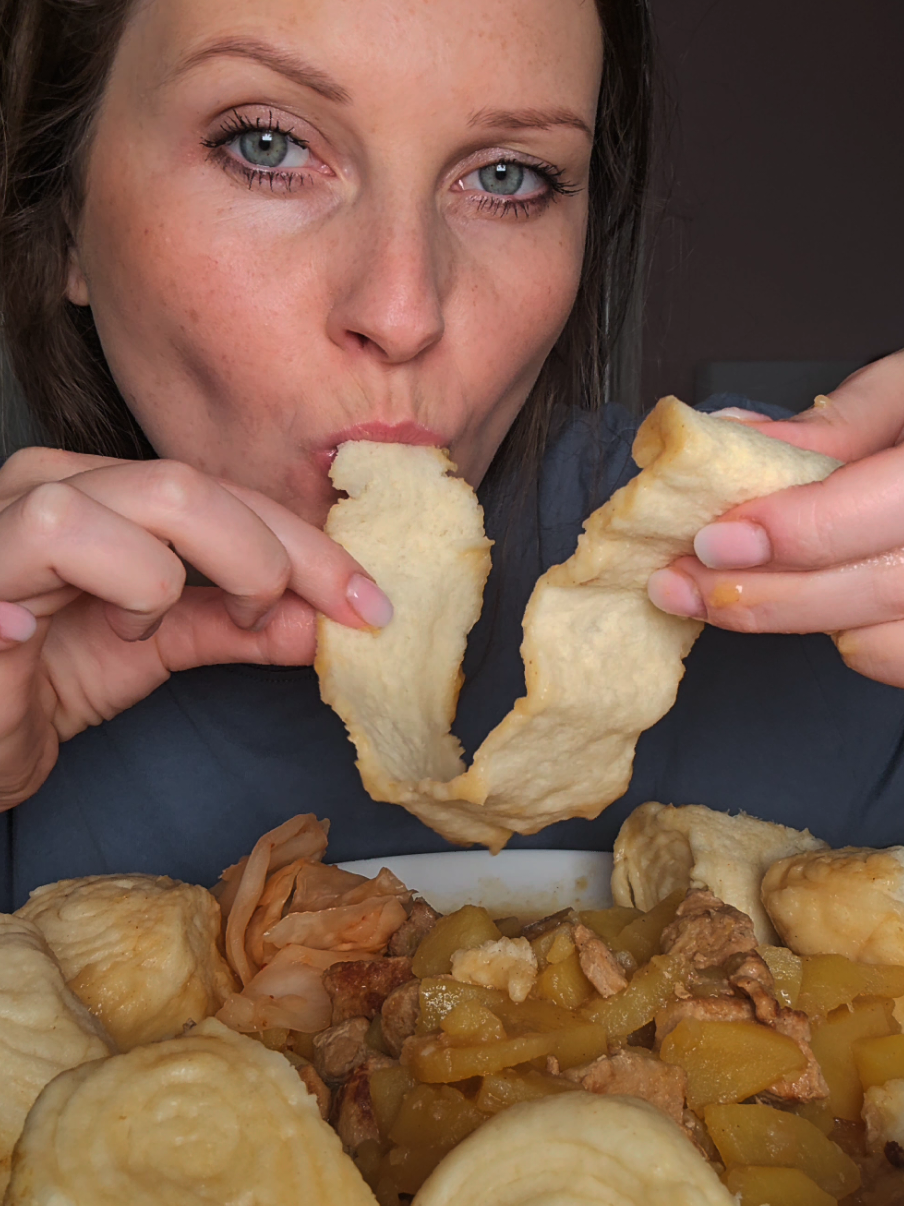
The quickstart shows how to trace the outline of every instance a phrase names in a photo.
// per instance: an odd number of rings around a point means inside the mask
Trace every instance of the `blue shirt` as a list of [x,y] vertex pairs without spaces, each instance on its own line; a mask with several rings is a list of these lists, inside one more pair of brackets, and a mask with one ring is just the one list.
[[[451,849],[447,843],[398,806],[374,802],[363,792],[342,722],[321,701],[312,669],[226,665],[178,673],[140,704],[62,745],[54,772],[32,798],[0,817],[0,911],[16,907],[41,883],[86,874],[142,871],[211,885],[224,867],[245,854],[261,834],[296,813],[311,811],[331,819],[329,858],[335,860]],[[675,707],[639,740],[630,789],[595,820],[566,820],[530,837],[513,837],[511,847],[610,849],[619,826],[632,807],[648,800],[737,811],[811,830],[831,843],[879,846],[904,843],[904,691],[873,682],[847,669],[827,636],[741,635],[706,627],[688,659]],[[489,512],[488,531],[497,541],[483,615],[470,637],[455,732],[471,752],[525,690],[519,650],[523,608],[539,572],[571,555],[584,517],[637,472],[629,453],[637,421],[612,405],[599,416],[574,419],[549,449],[539,475],[504,525]],[[743,404],[743,400],[723,394],[706,407]]]

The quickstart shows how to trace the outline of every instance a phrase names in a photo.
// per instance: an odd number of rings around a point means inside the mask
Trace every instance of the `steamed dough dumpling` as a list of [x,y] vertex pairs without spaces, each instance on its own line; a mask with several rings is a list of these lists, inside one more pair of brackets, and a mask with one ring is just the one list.
[[614,904],[648,910],[676,890],[707,889],[721,900],[751,917],[760,944],[775,944],[777,937],[759,896],[764,874],[775,861],[797,853],[826,849],[826,844],[809,833],[742,814],[733,816],[698,805],[678,807],[649,802],[636,808],[624,822],[615,841],[612,886]]
[[217,947],[221,924],[220,907],[208,890],[164,877],[124,875],[65,880],[36,889],[17,915],[32,921],[41,931],[60,964],[69,987],[102,1020],[121,1050],[178,1034],[187,1022],[198,1022],[216,1012],[234,986],[233,978]]
[[17,1150],[6,1206],[281,1206],[375,1206],[374,1198],[290,1063],[281,1055],[209,1018],[185,1036],[143,1047],[63,1074],[45,1089],[30,1113]]
[[678,1125],[653,1106],[636,1098],[597,1095],[576,1091],[512,1106],[475,1131],[444,1158],[416,1196],[413,1206],[612,1206],[736,1206],[736,1201]]
[[904,965],[904,846],[885,849],[851,848],[818,851],[786,858],[772,865],[762,882],[762,901],[783,941],[797,954],[838,954],[864,963]]
[[36,926],[15,916],[0,915],[0,1199],[9,1178],[11,1154],[32,1104],[46,1084],[64,1070],[107,1056],[114,1047],[100,1024],[68,988],[58,964]]

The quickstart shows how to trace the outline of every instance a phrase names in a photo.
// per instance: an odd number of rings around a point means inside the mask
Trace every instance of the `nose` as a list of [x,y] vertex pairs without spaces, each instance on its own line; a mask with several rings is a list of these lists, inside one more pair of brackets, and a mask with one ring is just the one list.
[[328,337],[343,350],[363,351],[388,364],[408,363],[436,344],[444,333],[443,300],[448,272],[440,232],[431,222],[429,214],[397,210],[393,213],[358,215],[354,236],[343,241],[343,250],[335,267],[333,298],[327,321]]

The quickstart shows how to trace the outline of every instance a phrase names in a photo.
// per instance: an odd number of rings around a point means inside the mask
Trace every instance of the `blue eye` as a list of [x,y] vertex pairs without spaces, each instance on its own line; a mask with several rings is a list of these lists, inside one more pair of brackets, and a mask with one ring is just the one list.
[[260,169],[267,170],[282,167],[302,167],[308,160],[310,153],[307,147],[298,143],[277,129],[264,128],[244,131],[232,141],[231,146],[248,164]]
[[509,162],[502,162],[479,169],[477,175],[480,185],[485,191],[498,195],[512,196],[517,194],[521,188],[525,177],[525,168],[521,164]]
[[465,189],[481,192],[491,197],[506,198],[529,198],[534,194],[541,193],[551,183],[543,171],[518,162],[501,160],[470,172],[461,182]]

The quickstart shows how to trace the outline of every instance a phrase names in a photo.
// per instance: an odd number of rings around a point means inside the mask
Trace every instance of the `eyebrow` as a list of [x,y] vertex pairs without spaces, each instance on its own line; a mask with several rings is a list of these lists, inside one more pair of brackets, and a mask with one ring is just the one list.
[[529,108],[514,110],[506,110],[485,108],[478,111],[468,121],[469,126],[515,129],[547,129],[559,126],[565,126],[578,129],[592,139],[594,133],[584,120],[574,111],[564,108],[541,110]]
[[225,37],[205,44],[180,61],[168,77],[168,83],[208,60],[219,57],[236,57],[252,60],[280,74],[295,84],[309,88],[332,101],[344,104],[350,101],[350,94],[329,75],[321,69],[314,67],[293,55],[260,41],[237,37]]

